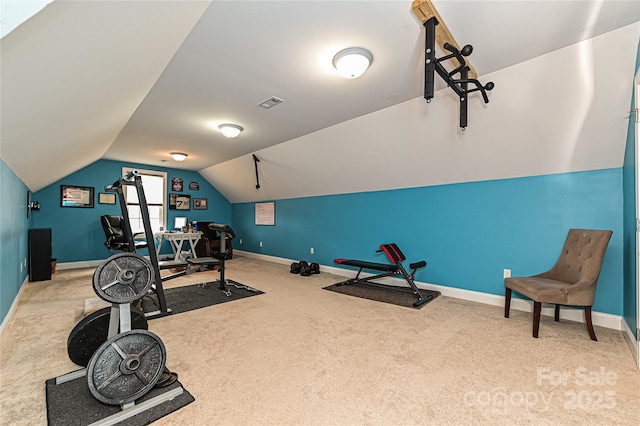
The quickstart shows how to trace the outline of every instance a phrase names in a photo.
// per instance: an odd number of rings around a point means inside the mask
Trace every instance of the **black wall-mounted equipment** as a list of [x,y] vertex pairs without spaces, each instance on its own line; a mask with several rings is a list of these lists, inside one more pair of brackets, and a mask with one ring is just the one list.
[[261,162],[255,154],[252,154],[254,162],[255,167],[256,181],[256,189],[260,189],[259,177],[258,170],[258,162]]
[[[460,50],[448,43],[444,43],[444,48],[451,53],[440,58],[436,58],[435,52],[436,30],[437,21],[434,16],[423,23],[426,30],[425,41],[425,79],[424,96],[428,103],[434,96],[434,71],[438,73],[448,86],[459,96],[460,102],[460,127],[464,130],[467,126],[467,100],[468,94],[478,91],[482,94],[484,102],[488,104],[489,100],[486,92],[492,90],[495,86],[493,82],[489,82],[484,86],[476,79],[468,78],[469,68],[464,58],[468,56],[472,53],[473,49],[472,45],[466,45]],[[445,69],[441,62],[454,58],[459,62],[458,66],[450,72]],[[469,84],[473,84],[476,87],[469,89]]]

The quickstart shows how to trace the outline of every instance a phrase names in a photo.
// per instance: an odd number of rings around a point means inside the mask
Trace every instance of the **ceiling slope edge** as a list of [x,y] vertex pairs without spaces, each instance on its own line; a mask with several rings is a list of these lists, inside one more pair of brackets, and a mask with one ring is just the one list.
[[53,2],[2,39],[2,71],[0,83],[2,87],[2,159],[32,191],[36,191],[101,158],[105,152],[160,76],[174,55],[209,5],[208,1],[192,2]]

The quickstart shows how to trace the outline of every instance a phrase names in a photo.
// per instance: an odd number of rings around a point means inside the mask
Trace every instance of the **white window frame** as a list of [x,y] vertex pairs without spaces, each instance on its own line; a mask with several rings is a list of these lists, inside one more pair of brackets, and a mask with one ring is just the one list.
[[[158,176],[163,178],[163,202],[161,224],[161,229],[167,229],[166,227],[168,211],[167,183],[168,176],[167,172],[160,171],[154,170],[146,170],[128,167],[122,167],[122,175],[123,177],[132,171],[136,170],[142,175],[147,175]],[[126,200],[126,191],[124,192],[125,198],[126,207],[128,210],[128,203]],[[146,199],[146,192],[145,197]]]

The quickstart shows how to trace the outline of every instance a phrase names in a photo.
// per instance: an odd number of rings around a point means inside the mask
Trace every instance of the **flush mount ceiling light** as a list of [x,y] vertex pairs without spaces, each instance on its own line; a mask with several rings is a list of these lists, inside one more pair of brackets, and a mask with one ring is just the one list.
[[340,74],[347,78],[356,78],[362,75],[366,71],[373,61],[373,56],[369,51],[363,48],[355,47],[348,48],[341,51],[336,54],[333,59],[333,65]]
[[186,159],[188,155],[184,153],[175,152],[171,152],[170,154],[173,159],[180,162],[185,160]]
[[230,138],[234,138],[238,136],[243,130],[241,126],[233,124],[231,124],[225,123],[227,124],[222,124],[218,126],[223,135]]

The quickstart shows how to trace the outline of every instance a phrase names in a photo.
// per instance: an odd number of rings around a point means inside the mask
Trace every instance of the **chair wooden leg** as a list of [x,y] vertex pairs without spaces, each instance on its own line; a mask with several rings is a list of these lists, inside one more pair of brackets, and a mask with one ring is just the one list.
[[592,311],[592,307],[590,306],[586,306],[585,309],[586,323],[589,333],[590,336],[593,341],[597,341],[597,340],[593,326],[592,321],[592,317],[591,313]]
[[536,302],[534,301],[533,323],[533,336],[534,338],[538,338],[539,327],[540,323],[541,309],[541,302]]
[[559,322],[560,318],[560,306],[561,305],[557,304],[555,306],[555,313],[554,320],[557,322]]
[[510,305],[512,294],[512,289],[508,288],[506,288],[505,299],[505,310],[504,314],[505,318],[509,318],[510,312]]

